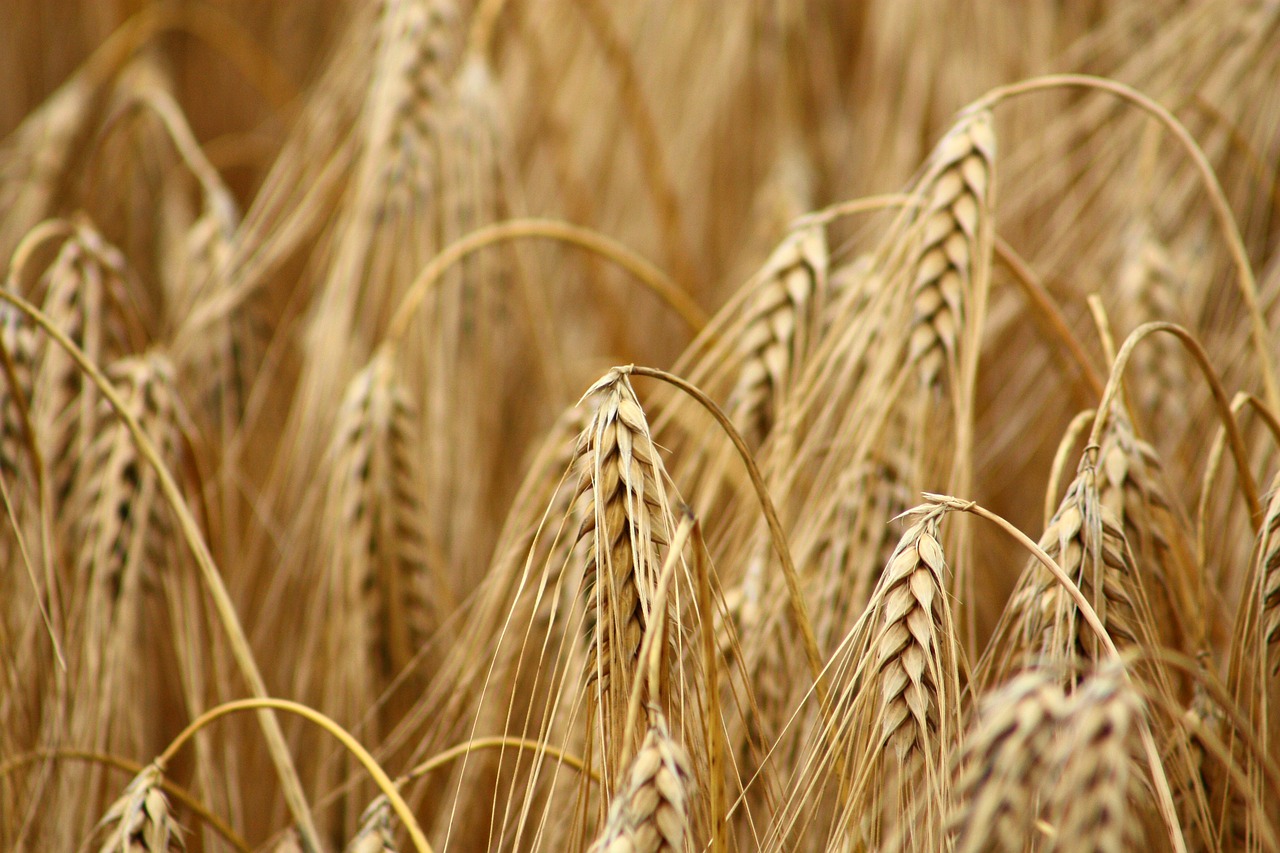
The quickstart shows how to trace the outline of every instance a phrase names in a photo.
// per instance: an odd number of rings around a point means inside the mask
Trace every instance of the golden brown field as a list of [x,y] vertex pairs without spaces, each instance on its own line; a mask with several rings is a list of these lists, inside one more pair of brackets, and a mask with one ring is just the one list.
[[19,851],[565,851],[581,853],[1280,851],[1280,4],[1258,0],[863,0],[293,0],[7,0],[0,12],[0,849]]

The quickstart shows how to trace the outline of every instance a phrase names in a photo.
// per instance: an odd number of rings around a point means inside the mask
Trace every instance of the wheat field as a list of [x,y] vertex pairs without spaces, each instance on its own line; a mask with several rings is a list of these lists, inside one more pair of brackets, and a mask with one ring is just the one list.
[[1280,5],[1262,0],[974,0],[741,0],[294,0],[8,0],[0,20],[0,849],[18,851],[564,851],[568,853],[1280,851]]

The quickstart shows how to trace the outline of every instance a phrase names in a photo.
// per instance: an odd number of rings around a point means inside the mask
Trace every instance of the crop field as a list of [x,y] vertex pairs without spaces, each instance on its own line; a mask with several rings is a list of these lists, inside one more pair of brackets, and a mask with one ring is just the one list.
[[1259,853],[1280,850],[1280,10],[1272,0],[159,0],[0,0],[0,849],[8,851],[762,853]]

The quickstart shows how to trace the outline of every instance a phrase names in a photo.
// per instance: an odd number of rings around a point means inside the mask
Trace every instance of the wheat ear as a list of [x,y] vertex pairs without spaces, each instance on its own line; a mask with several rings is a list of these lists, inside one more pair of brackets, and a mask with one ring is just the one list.
[[1055,745],[1051,771],[1057,780],[1047,797],[1048,822],[1057,829],[1051,849],[1057,853],[1118,853],[1143,849],[1142,825],[1135,806],[1142,801],[1129,743],[1143,710],[1137,695],[1115,666],[1109,666],[1090,677],[1071,701],[1064,733]]
[[643,411],[625,372],[614,368],[587,392],[598,401],[596,412],[580,440],[579,456],[586,458],[580,491],[593,508],[584,521],[580,536],[592,535],[593,544],[583,578],[587,593],[587,619],[591,632],[587,671],[588,685],[594,684],[602,712],[606,749],[606,771],[614,772],[627,747],[621,743],[630,689],[638,673],[640,647],[652,615],[650,611],[661,568],[658,550],[670,540],[671,516],[665,492],[664,472]]
[[384,796],[379,796],[367,807],[360,820],[360,826],[355,836],[345,849],[345,853],[399,853],[394,840],[392,814],[389,802]]
[[590,848],[590,853],[683,853],[689,826],[691,769],[683,747],[672,737],[661,711],[654,705],[649,710],[650,725],[640,748],[631,762],[610,806],[604,829]]
[[181,829],[171,816],[167,799],[160,787],[160,771],[155,764],[144,769],[129,785],[122,796],[108,809],[99,826],[108,833],[99,853],[174,853],[185,850]]
[[969,304],[979,295],[974,288],[981,285],[991,250],[989,228],[992,176],[996,143],[990,112],[975,112],[955,126],[935,149],[924,189],[926,202],[919,221],[919,243],[915,251],[912,282],[913,314],[910,331],[909,355],[919,366],[925,385],[935,383],[947,365],[956,366],[960,336],[965,332],[968,313],[981,310],[981,304]]
[[1032,669],[1015,676],[1011,681],[984,696],[978,718],[961,752],[955,803],[948,824],[957,853],[980,853],[984,851],[1021,853],[1030,839],[1037,807],[1037,792],[1045,781],[1049,748],[1067,706],[1061,686],[1045,671]]
[[943,814],[940,809],[951,798],[945,760],[960,734],[959,637],[946,596],[948,570],[940,541],[939,524],[946,511],[939,507],[915,508],[907,515],[915,522],[907,529],[880,577],[864,615],[855,627],[849,648],[855,671],[837,716],[839,730],[852,740],[852,754],[846,766],[853,778],[842,821],[847,828],[862,824],[871,844],[879,843],[886,829],[883,812],[890,803],[898,803],[898,815],[918,815],[918,822],[895,827],[922,849],[935,848]]
[[755,293],[747,310],[746,324],[738,341],[745,357],[729,406],[730,414],[744,436],[758,443],[767,435],[808,349],[814,323],[821,310],[816,303],[825,290],[828,258],[824,232],[821,228],[809,228],[790,235],[772,254],[759,275]]

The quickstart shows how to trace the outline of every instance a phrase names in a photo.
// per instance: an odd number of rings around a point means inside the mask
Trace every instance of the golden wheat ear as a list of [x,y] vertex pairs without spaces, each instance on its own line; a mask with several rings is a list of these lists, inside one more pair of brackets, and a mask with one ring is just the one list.
[[980,709],[960,752],[955,798],[948,821],[948,832],[953,838],[956,853],[1019,853],[1038,837],[1034,824],[1040,792],[1047,781],[1049,748],[1066,710],[1066,699],[1057,679],[1043,670],[1029,669],[982,697]]
[[[347,726],[360,725],[368,737],[377,738],[400,720],[427,686],[436,664],[425,645],[438,624],[438,614],[452,610],[453,595],[442,577],[426,528],[422,476],[415,451],[418,444],[416,422],[391,351],[383,349],[349,383],[340,406],[317,494],[320,502],[313,515],[300,518],[300,526],[312,544],[301,564],[311,563],[316,581],[308,591],[315,613],[304,634],[308,658],[326,664],[298,668],[302,685],[324,711]],[[355,823],[357,802],[348,801],[348,829]],[[336,772],[332,762],[323,773]]]
[[601,708],[607,774],[615,775],[622,758],[633,746],[622,742],[631,689],[640,671],[640,646],[655,615],[652,610],[662,564],[659,550],[670,543],[673,528],[662,462],[651,437],[647,420],[624,369],[613,369],[587,392],[598,407],[580,442],[579,454],[584,458],[581,491],[593,508],[585,518],[580,536],[591,536],[593,544],[584,575],[588,626],[590,630],[587,681]]
[[955,372],[961,339],[974,312],[982,310],[991,252],[991,199],[996,141],[990,112],[978,112],[956,124],[933,152],[929,173],[921,187],[926,201],[918,222],[918,234],[907,267],[912,270],[913,317],[910,330],[909,357],[918,364],[925,385],[937,382],[949,367]]
[[749,306],[746,324],[738,341],[744,357],[737,384],[730,398],[729,411],[738,428],[748,440],[758,444],[767,436],[810,346],[815,318],[822,312],[818,302],[824,295],[828,262],[825,234],[821,228],[813,227],[795,233],[782,242],[765,264]]
[[392,811],[388,800],[384,797],[378,797],[367,807],[360,820],[360,826],[355,836],[345,848],[345,853],[398,853],[399,848],[395,845]]
[[1268,503],[1262,527],[1259,531],[1256,551],[1257,599],[1260,609],[1258,624],[1260,630],[1258,646],[1254,652],[1255,658],[1263,662],[1273,678],[1280,672],[1280,474],[1271,483],[1271,498]]
[[159,786],[161,772],[154,764],[145,769],[132,781],[123,794],[108,810],[99,824],[99,831],[107,833],[99,853],[177,853],[186,849],[182,837],[184,831],[172,817],[167,799]]
[[[1091,459],[1085,459],[1040,540],[1040,547],[1057,561],[1083,592],[1097,612],[1108,634],[1119,648],[1156,648],[1150,612],[1119,519],[1099,500],[1096,471]],[[1057,580],[1035,560],[1026,566],[1007,604],[993,639],[976,668],[974,680],[983,687],[1006,680],[1028,659],[1043,659],[1047,665],[1063,668],[1064,673],[1087,662],[1102,660],[1098,640],[1084,628],[1078,607]]]
[[[946,511],[938,507],[920,507],[907,514],[911,522],[880,577],[864,614],[852,631],[833,665],[841,689],[835,698],[834,729],[839,756],[826,749],[824,737],[801,766],[822,775],[832,768],[840,786],[840,808],[833,825],[847,842],[877,847],[895,836],[910,849],[939,849],[950,788],[947,762],[960,736],[959,640],[946,594],[948,570],[941,543],[940,522]],[[790,798],[784,810],[790,820],[812,808],[808,780]]]
[[660,710],[652,706],[649,710],[650,725],[640,748],[628,766],[610,805],[604,829],[589,849],[591,853],[680,853],[685,850],[689,832],[692,774],[685,750],[673,737]]
[[1145,711],[1143,703],[1118,666],[1111,665],[1094,673],[1073,696],[1064,719],[1064,729],[1053,746],[1049,769],[1053,782],[1045,797],[1045,807],[1049,825],[1056,830],[1050,849],[1054,851],[1091,851],[1111,853],[1144,849],[1143,813],[1154,811],[1154,803],[1145,790],[1133,753],[1137,730]]

